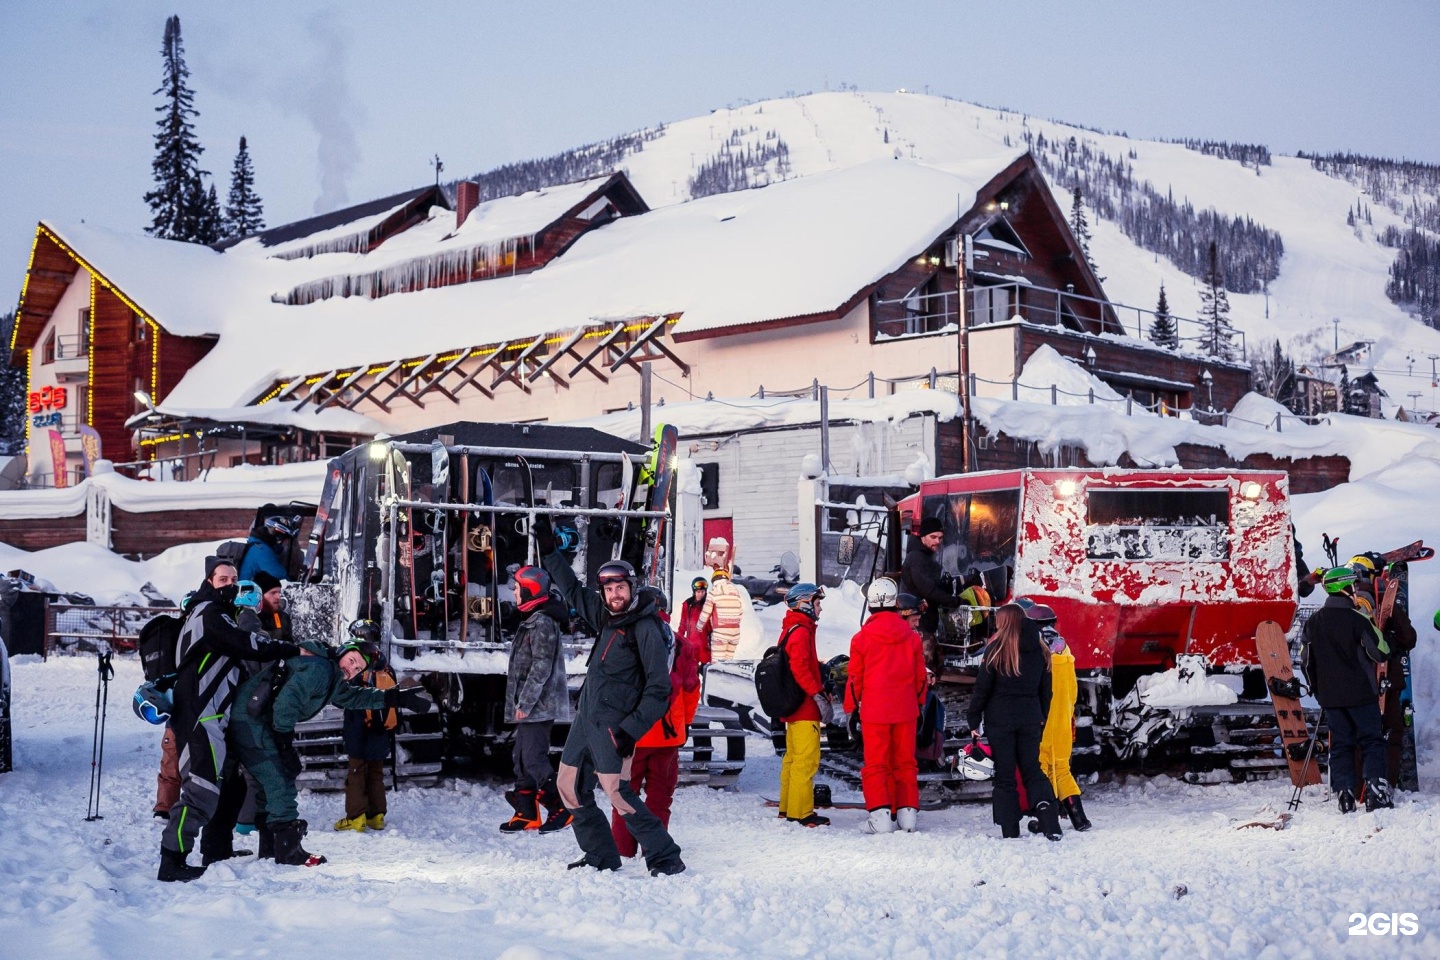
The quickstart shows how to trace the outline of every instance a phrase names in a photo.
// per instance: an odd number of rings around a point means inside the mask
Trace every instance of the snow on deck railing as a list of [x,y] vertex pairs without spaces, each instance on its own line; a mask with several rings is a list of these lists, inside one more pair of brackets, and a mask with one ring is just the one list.
[[515,267],[523,244],[534,254],[534,236],[508,238],[440,252],[408,260],[369,272],[325,277],[296,286],[283,296],[277,295],[273,300],[290,305],[303,305],[332,298],[358,296],[373,299],[397,293],[411,292],[470,281],[476,275],[489,276]]

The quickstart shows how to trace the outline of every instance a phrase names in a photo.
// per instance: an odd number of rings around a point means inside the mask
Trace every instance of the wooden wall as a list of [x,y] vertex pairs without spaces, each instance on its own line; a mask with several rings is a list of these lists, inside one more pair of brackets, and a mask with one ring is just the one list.
[[152,325],[146,324],[146,338],[142,343],[135,340],[136,317],[131,308],[103,286],[97,289],[93,318],[91,423],[100,435],[106,457],[116,461],[132,460],[131,433],[123,424],[135,412],[134,385],[138,377],[146,391],[151,391]]
[[[141,513],[132,513],[112,506],[112,549],[117,553],[140,557],[151,557],[175,545],[225,539],[246,540],[256,515],[255,508],[162,511]],[[4,532],[0,529],[0,539],[4,539]],[[84,533],[82,515],[81,538]]]
[[71,517],[0,520],[0,543],[28,551],[33,551],[86,540],[86,515],[81,513]]

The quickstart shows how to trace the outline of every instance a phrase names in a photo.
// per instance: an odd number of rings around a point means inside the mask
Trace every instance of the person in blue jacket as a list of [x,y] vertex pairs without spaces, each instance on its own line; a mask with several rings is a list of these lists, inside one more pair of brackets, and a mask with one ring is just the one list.
[[281,516],[271,516],[251,530],[239,568],[239,580],[255,580],[257,573],[264,572],[279,582],[290,578],[282,557],[288,552],[290,543],[298,532],[298,526],[293,519]]

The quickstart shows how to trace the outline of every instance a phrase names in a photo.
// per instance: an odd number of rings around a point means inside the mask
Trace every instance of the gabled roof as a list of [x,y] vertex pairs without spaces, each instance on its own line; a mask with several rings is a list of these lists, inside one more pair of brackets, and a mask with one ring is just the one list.
[[299,240],[308,239],[314,242],[321,234],[330,235],[343,228],[345,233],[353,233],[362,228],[368,231],[378,227],[383,228],[391,218],[403,219],[405,212],[426,210],[432,206],[450,207],[443,191],[436,185],[403,192],[268,229],[246,237],[229,239],[213,245],[218,250],[225,250],[247,240],[254,240],[264,247],[271,248],[292,245]]

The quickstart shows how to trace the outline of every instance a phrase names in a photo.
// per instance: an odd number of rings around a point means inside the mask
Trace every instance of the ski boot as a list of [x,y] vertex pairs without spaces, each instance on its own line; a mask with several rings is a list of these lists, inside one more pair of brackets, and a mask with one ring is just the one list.
[[[1002,839],[1016,839],[1021,837],[1019,820],[1011,822],[1009,821],[1000,823],[1002,834],[1001,832]],[[1035,829],[1031,832],[1038,832],[1038,823],[1035,823]]]
[[589,860],[588,855],[566,865],[568,870],[572,870],[589,867],[601,872],[608,871],[616,871],[620,870],[620,863],[608,864],[599,864],[593,863]]
[[206,872],[205,867],[194,867],[186,863],[185,855],[181,853],[162,848],[161,857],[157,878],[160,882],[189,882],[201,876]]
[[813,812],[803,818],[786,818],[788,822],[796,824],[803,827],[812,828],[826,826],[831,823],[830,819]]
[[861,826],[862,831],[869,834],[887,834],[895,831],[896,823],[891,818],[889,808],[880,808],[870,811],[868,819]]
[[385,829],[385,814],[381,813],[365,817],[365,824],[368,829],[376,831],[380,831]]
[[334,823],[334,829],[337,831],[347,831],[364,832],[366,825],[366,819],[363,814],[353,818],[343,817]]
[[307,822],[301,819],[270,825],[274,838],[276,863],[282,864],[312,867],[328,862],[325,857],[309,853],[302,847],[302,841],[308,830]]
[[539,786],[539,802],[545,809],[547,814],[544,823],[538,828],[541,834],[557,832],[571,826],[574,816],[564,807],[553,776],[548,778]]
[[506,799],[510,801],[515,811],[511,818],[499,826],[500,832],[513,833],[539,829],[541,825],[537,808],[537,793],[533,790],[506,791]]
[[1059,814],[1057,806],[1054,801],[1040,801],[1035,805],[1034,812],[1044,835],[1048,840],[1055,841],[1061,840],[1063,836],[1059,820]]
[[1356,800],[1353,793],[1349,788],[1338,790],[1337,797],[1337,803],[1340,814],[1353,813],[1356,809]]
[[1365,792],[1365,808],[1368,813],[1378,809],[1394,807],[1390,786],[1386,780],[1381,778],[1366,781]]
[[897,826],[900,831],[912,833],[916,832],[918,812],[917,808],[911,807],[901,807],[897,813]]
[[686,866],[682,860],[677,856],[672,860],[662,862],[650,867],[649,872],[652,877],[676,875],[685,871]]
[[274,835],[269,826],[267,814],[257,814],[255,818],[255,827],[259,839],[258,844],[257,859],[273,859],[275,854],[275,846]]
[[1062,805],[1072,824],[1073,828],[1078,832],[1083,832],[1091,828],[1091,823],[1084,811],[1080,795],[1077,794],[1062,801]]

